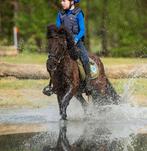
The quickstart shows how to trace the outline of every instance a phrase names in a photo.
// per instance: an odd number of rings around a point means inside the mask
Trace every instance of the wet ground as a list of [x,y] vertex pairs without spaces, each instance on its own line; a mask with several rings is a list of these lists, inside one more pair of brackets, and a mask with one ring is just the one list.
[[89,114],[85,116],[79,102],[75,99],[72,99],[71,103],[68,109],[68,121],[64,122],[59,120],[58,107],[56,101],[51,101],[50,105],[45,108],[31,109],[27,108],[17,109],[0,109],[0,151],[63,151],[61,150],[68,151],[147,151],[147,107],[140,107],[127,104],[104,106],[96,109],[91,104],[89,107]]

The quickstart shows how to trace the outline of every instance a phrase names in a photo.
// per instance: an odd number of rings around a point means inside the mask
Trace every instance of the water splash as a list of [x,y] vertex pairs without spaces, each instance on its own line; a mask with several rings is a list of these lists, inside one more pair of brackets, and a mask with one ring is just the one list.
[[145,66],[146,65],[142,66],[139,65],[137,66],[133,69],[130,71],[129,76],[130,77],[132,77],[128,80],[129,81],[125,83],[123,87],[124,87],[123,90],[122,96],[121,96],[123,104],[124,103],[129,103],[133,105],[138,105],[133,101],[134,99],[133,94],[135,90],[135,86],[134,86],[136,82],[136,79],[143,73],[140,71],[146,71],[147,69],[147,65]]

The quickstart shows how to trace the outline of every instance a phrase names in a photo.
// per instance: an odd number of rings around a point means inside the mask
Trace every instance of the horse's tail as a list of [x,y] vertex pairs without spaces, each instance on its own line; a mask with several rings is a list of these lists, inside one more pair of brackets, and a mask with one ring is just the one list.
[[119,104],[120,102],[120,96],[119,96],[114,88],[111,83],[108,79],[107,77],[106,79],[106,83],[107,83],[106,87],[106,91],[105,92],[110,98],[113,102],[115,104]]
[[98,66],[99,72],[99,76],[97,80],[97,85],[94,85],[97,87],[97,91],[95,91],[95,94],[97,97],[98,98],[102,97],[103,103],[106,102],[106,105],[109,101],[110,102],[113,104],[118,104],[120,101],[120,96],[119,96],[109,80],[106,75],[105,72],[104,66],[100,58],[95,55],[90,55],[91,58],[95,61]]

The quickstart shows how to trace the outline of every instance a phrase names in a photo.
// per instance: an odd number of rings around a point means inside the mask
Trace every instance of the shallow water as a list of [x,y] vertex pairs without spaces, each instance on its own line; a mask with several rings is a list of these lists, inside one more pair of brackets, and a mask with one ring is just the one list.
[[1,109],[0,112],[0,151],[50,151],[54,150],[58,151],[63,150],[68,151],[72,150],[77,151],[129,151],[147,151],[147,108],[134,106],[128,104],[114,105],[104,106],[96,109],[91,105],[89,109],[88,115],[84,115],[83,111],[79,102],[75,99],[73,99],[68,109],[68,121],[64,122],[59,120],[58,107],[56,103],[51,105],[47,108],[35,109],[13,109],[15,110]]
[[[84,116],[84,113],[80,103],[76,99],[72,99],[68,108],[67,113],[68,117],[68,121],[64,122],[60,120],[58,105],[55,97],[49,97],[50,104],[45,108],[32,109],[26,108],[19,109],[7,108],[0,109],[0,151],[67,151],[147,151],[147,107],[142,107],[135,105],[132,97],[134,85],[134,79],[128,81],[124,86],[124,90],[122,96],[123,103],[119,105],[109,105],[103,106],[96,108],[90,104],[88,110],[88,114]],[[26,97],[30,97],[30,100],[41,102],[42,98],[38,96],[34,96],[32,99],[32,93],[30,94],[25,91]]]

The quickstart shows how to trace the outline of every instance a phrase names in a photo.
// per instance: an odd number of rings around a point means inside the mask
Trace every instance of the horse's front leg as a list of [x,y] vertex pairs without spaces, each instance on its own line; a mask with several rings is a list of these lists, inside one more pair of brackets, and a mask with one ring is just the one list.
[[61,101],[59,102],[61,103],[60,106],[61,119],[66,120],[67,116],[66,111],[67,107],[69,104],[69,103],[73,96],[73,90],[72,86],[69,86],[69,87],[66,92],[64,96],[63,96]]

